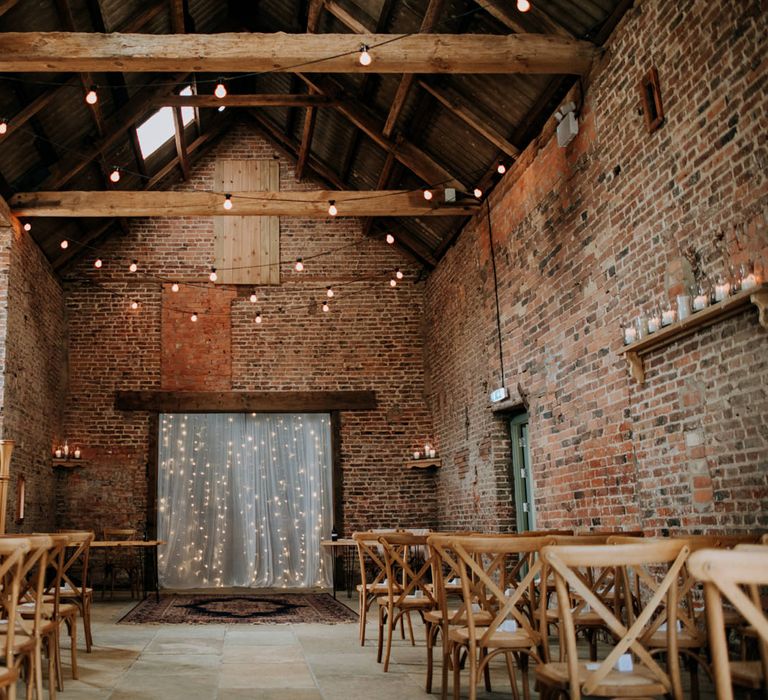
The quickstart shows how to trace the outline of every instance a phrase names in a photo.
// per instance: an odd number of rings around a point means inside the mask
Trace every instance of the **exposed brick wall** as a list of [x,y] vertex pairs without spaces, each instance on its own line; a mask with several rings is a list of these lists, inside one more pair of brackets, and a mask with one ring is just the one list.
[[[415,281],[419,270],[394,248],[363,236],[359,220],[305,220],[284,218],[281,223],[281,259],[305,258],[306,270],[299,275],[289,262],[282,266],[282,285],[257,288],[258,304],[251,304],[247,294],[227,301],[226,313],[207,320],[192,324],[187,318],[183,337],[162,324],[162,294],[158,277],[206,284],[214,250],[212,219],[197,218],[134,220],[129,236],[111,239],[100,253],[105,266],[97,272],[87,255],[67,273],[66,300],[70,320],[70,388],[65,419],[69,437],[84,446],[85,466],[71,475],[58,505],[61,525],[144,525],[147,489],[145,472],[149,443],[149,416],[144,413],[123,413],[113,409],[114,389],[161,389],[161,350],[176,342],[189,343],[189,333],[199,333],[195,346],[218,345],[222,332],[231,338],[231,389],[292,391],[375,389],[380,407],[374,411],[342,413],[342,455],[346,531],[373,526],[436,524],[434,476],[417,470],[404,472],[403,460],[431,434],[431,421],[424,399],[421,323],[423,284]],[[275,151],[264,139],[245,126],[239,126],[196,167],[187,188],[211,189],[215,159],[274,158]],[[185,389],[194,388],[187,380],[202,369],[201,389],[211,388],[206,372],[218,372],[204,352],[198,363],[166,353],[165,362],[184,362]],[[318,188],[317,182],[296,183],[292,163],[280,157],[281,190]],[[329,283],[338,289],[329,314],[319,309]],[[389,288],[389,272],[399,265],[407,277],[396,289]],[[140,263],[139,273],[130,274],[127,266],[134,257]],[[98,281],[104,288],[73,280],[82,277]],[[136,313],[127,307],[134,297],[142,306]],[[263,324],[254,324],[256,306],[263,313]],[[174,306],[187,307],[182,292]],[[332,255],[312,257],[333,249]]]
[[[641,527],[647,530],[734,530],[768,526],[768,345],[754,308],[649,356],[645,385],[634,384],[621,357],[620,324],[661,299],[669,299],[699,271],[718,273],[729,259],[738,263],[761,254],[768,264],[768,143],[768,85],[765,80],[768,24],[765,2],[732,3],[726,0],[642,0],[625,16],[588,81],[577,140],[562,150],[552,137],[552,123],[505,177],[489,199],[498,274],[505,374],[513,405],[527,403],[530,416],[530,440],[539,527]],[[507,469],[509,447],[504,418],[493,416],[487,392],[500,384],[493,283],[485,212],[470,223],[427,282],[425,301],[428,399],[444,464],[439,476],[439,508],[442,526],[508,528],[514,523]],[[664,127],[649,136],[639,109],[637,81],[652,64],[658,67],[666,116]]]
[[[55,527],[55,478],[51,465],[52,444],[61,436],[61,415],[66,389],[66,329],[62,289],[55,274],[30,235],[17,226],[13,228],[0,228],[2,239],[2,270],[0,274],[0,345],[4,354],[2,394],[2,436],[16,441],[11,461],[6,529],[10,532],[47,531]],[[26,485],[25,516],[23,523],[16,523],[16,502],[19,476],[24,476]]]

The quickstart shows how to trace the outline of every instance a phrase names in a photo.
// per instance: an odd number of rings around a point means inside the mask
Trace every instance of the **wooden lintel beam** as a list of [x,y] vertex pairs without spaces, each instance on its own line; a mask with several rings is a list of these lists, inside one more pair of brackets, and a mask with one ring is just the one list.
[[451,90],[439,88],[423,80],[419,80],[419,86],[438,100],[445,108],[502,151],[511,156],[518,156],[521,150],[490,126],[492,120],[479,117],[458,94]]
[[233,207],[229,211],[223,208],[223,193],[203,191],[123,191],[70,191],[18,193],[11,198],[10,204],[14,215],[22,217],[162,217],[185,216],[290,216],[313,218],[328,218],[329,200],[335,201],[339,216],[379,216],[392,217],[471,216],[480,208],[476,202],[445,203],[441,191],[436,191],[432,201],[425,200],[420,191],[398,190],[370,191],[340,191],[332,190],[281,192],[231,192]]
[[153,102],[156,107],[172,106],[206,108],[233,107],[299,107],[332,106],[338,101],[333,98],[325,95],[297,94],[244,94],[240,95],[232,94],[220,99],[213,95],[169,95],[157,97]]
[[302,132],[302,138],[296,164],[295,174],[296,180],[302,180],[309,155],[311,151],[311,144],[315,127],[316,115],[316,109],[313,107],[306,107],[305,116]]
[[[545,74],[586,74],[598,52],[590,42],[540,34],[483,35],[477,34],[284,34],[262,34],[256,33],[163,35],[143,34],[108,34],[61,32],[0,32],[0,72],[156,72],[195,71],[235,73],[260,71],[293,72],[300,65],[305,73],[348,73]],[[370,47],[374,63],[363,67],[357,59],[361,42]]]
[[190,176],[190,167],[185,138],[185,129],[181,109],[180,107],[173,107],[174,131],[174,138],[176,151],[178,160],[181,169],[183,181],[187,181]]
[[[383,149],[394,154],[397,159],[429,185],[452,187],[463,192],[467,191],[463,183],[436,162],[426,153],[406,139],[395,142],[383,134],[378,119],[364,107],[355,101],[342,101],[335,107],[338,111]],[[299,74],[313,88],[324,94],[341,91],[338,84],[323,76],[308,76]]]
[[184,413],[283,412],[326,412],[338,410],[373,410],[377,408],[376,392],[372,390],[351,391],[257,392],[195,392],[173,391],[119,391],[115,391],[115,409],[123,411],[146,411],[175,413],[180,412]]

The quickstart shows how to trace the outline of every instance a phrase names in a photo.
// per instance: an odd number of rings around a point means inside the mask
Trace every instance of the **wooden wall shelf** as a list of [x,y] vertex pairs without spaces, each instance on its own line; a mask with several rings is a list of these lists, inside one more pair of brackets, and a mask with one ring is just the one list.
[[683,321],[678,321],[665,327],[643,339],[623,347],[618,353],[626,357],[632,377],[639,383],[643,383],[645,378],[644,363],[643,359],[645,355],[667,346],[704,328],[736,315],[752,304],[757,307],[759,324],[768,330],[768,284],[764,283],[754,289],[740,292],[721,302],[712,305],[692,315]]
[[77,467],[84,466],[84,459],[62,459],[52,458],[52,467],[55,469],[73,469]]
[[415,460],[411,459],[405,461],[405,467],[408,469],[413,469],[415,468],[424,469],[432,467],[438,468],[442,466],[441,458],[437,457],[435,458],[424,458]]

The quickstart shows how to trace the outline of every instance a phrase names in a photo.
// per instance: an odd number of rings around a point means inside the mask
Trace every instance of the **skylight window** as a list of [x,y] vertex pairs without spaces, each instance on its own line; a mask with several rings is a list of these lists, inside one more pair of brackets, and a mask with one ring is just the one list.
[[[136,128],[142,156],[146,159],[175,136],[175,129],[172,107],[163,107]],[[186,126],[194,120],[194,107],[181,107],[183,125]],[[187,86],[178,94],[185,95],[193,95],[191,87]]]

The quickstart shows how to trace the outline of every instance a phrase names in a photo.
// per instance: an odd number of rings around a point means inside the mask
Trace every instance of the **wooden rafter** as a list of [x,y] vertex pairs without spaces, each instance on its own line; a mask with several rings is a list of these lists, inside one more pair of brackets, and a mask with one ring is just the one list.
[[[23,126],[26,122],[60,96],[71,92],[72,88],[79,80],[78,76],[69,76],[59,87],[55,87],[41,94],[26,106],[9,120],[6,135],[0,136],[0,140],[9,136],[16,130]],[[135,32],[140,30],[162,12],[166,5],[166,0],[159,0],[128,22],[117,29],[121,32]]]
[[154,106],[179,106],[203,108],[236,107],[303,107],[332,106],[337,101],[324,95],[294,94],[237,94],[219,98],[213,95],[171,95],[161,96],[154,100]]
[[424,80],[419,80],[419,86],[428,92],[453,114],[502,151],[508,155],[515,156],[519,154],[519,149],[507,139],[490,126],[492,120],[481,117],[471,108],[461,96],[451,89],[437,87]]
[[324,0],[324,8],[346,26],[350,28],[353,32],[363,34],[370,33],[371,29],[374,25],[373,18],[366,15],[361,10],[355,14],[336,0]]
[[151,108],[152,101],[160,94],[167,91],[167,82],[182,83],[188,75],[180,74],[161,80],[157,86],[142,89],[114,116],[112,122],[114,126],[104,137],[84,150],[83,154],[66,161],[62,161],[52,170],[51,174],[41,186],[41,188],[56,189],[63,186],[85,168],[105,150],[121,137]]
[[[561,37],[531,34],[492,35],[400,34],[191,34],[179,35],[109,34],[58,32],[8,32],[0,34],[0,72],[59,72],[63,71],[126,72],[220,71],[233,73],[258,71],[293,72],[299,66],[309,73],[446,73],[503,74],[520,73],[543,74],[583,74],[588,72],[597,50],[591,43]],[[370,67],[359,64],[358,55],[361,42],[370,47],[375,61]]]
[[183,181],[187,181],[190,176],[190,166],[185,137],[185,130],[181,108],[179,107],[173,107],[174,131],[174,138],[176,151],[178,160],[181,169]]
[[185,33],[185,15],[184,0],[168,0],[170,12],[172,29],[174,33],[181,34]]
[[315,107],[311,106],[306,108],[304,122],[302,132],[302,138],[296,164],[295,175],[297,180],[303,179],[305,169],[311,148],[311,144],[315,126],[316,115],[316,111]]
[[16,5],[20,0],[2,0],[0,3],[0,17]]
[[[426,153],[405,138],[397,143],[383,135],[378,119],[364,107],[356,102],[342,100],[336,107],[337,111],[344,116],[387,152],[392,152],[396,158],[429,185],[434,186],[444,185],[462,191],[466,191],[464,184],[435,161]],[[302,76],[305,82],[323,94],[340,92],[340,86],[325,76]]]
[[307,33],[316,33],[319,22],[319,20],[323,7],[323,0],[309,0],[307,23]]
[[445,203],[439,191],[431,201],[426,201],[419,191],[398,190],[382,191],[339,191],[335,190],[272,192],[231,192],[233,207],[228,210],[222,208],[223,198],[221,193],[200,191],[123,191],[74,191],[17,193],[9,202],[15,215],[27,218],[38,217],[98,217],[237,216],[292,216],[312,218],[328,218],[329,201],[333,200],[338,208],[338,216],[411,216],[420,217],[443,216],[471,216],[479,209],[476,203]]

